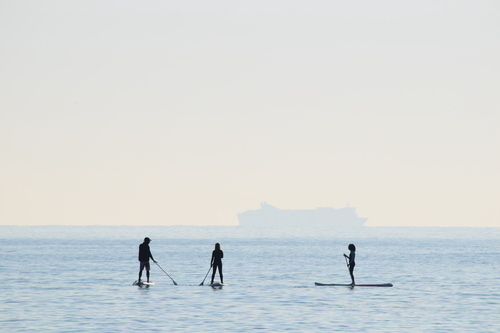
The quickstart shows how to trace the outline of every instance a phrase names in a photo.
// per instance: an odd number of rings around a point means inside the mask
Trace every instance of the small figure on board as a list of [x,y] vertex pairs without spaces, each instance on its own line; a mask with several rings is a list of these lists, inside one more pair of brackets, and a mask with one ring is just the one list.
[[220,283],[223,284],[222,262],[222,260],[223,256],[224,258],[223,252],[220,247],[220,243],[215,243],[215,248],[212,253],[211,262],[211,267],[213,267],[213,271],[211,280],[211,284],[213,284],[216,271],[218,268],[220,279]]
[[150,238],[146,237],[143,243],[139,245],[139,252],[138,259],[140,262],[140,269],[138,279],[138,283],[140,283],[141,282],[142,272],[145,268],[146,270],[147,282],[150,282],[150,266],[149,261],[150,257],[153,261],[153,262],[158,263],[154,259],[151,253],[149,245],[150,241],[151,241]]
[[350,277],[351,275],[352,285],[355,285],[355,281],[353,273],[355,265],[355,254],[356,248],[354,244],[350,244],[349,243],[348,248],[350,251],[350,253],[348,257],[345,253],[344,256],[345,258],[349,259],[349,261],[347,265],[349,269]]

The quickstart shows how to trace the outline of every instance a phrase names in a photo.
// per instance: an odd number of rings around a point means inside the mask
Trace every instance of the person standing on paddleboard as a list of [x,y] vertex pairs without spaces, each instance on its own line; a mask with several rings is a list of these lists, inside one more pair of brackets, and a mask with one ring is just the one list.
[[139,245],[139,252],[138,259],[140,262],[140,269],[139,273],[138,282],[141,282],[142,272],[145,268],[146,270],[147,282],[150,282],[150,266],[149,261],[150,257],[153,261],[153,262],[158,263],[154,259],[151,253],[149,245],[150,241],[151,241],[150,238],[146,237],[143,243]]
[[355,285],[355,281],[353,273],[355,265],[355,254],[356,248],[354,244],[350,244],[349,243],[348,248],[350,250],[350,254],[348,257],[345,253],[344,256],[345,258],[349,259],[348,267],[352,282],[352,285]]
[[211,284],[215,283],[214,282],[214,278],[216,273],[217,268],[219,270],[220,282],[222,284],[223,284],[223,280],[222,265],[223,252],[220,248],[220,244],[216,242],[215,247],[215,248],[212,253],[211,262],[211,267],[213,267],[213,271],[211,280]]

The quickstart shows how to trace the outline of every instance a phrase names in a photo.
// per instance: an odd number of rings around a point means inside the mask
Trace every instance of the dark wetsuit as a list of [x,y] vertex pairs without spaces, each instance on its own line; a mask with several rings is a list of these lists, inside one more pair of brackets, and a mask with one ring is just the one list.
[[223,252],[222,250],[214,250],[212,253],[211,263],[212,263],[213,270],[211,282],[213,283],[217,268],[219,272],[221,283],[223,283],[222,264]]
[[355,251],[350,250],[349,261],[349,271],[352,281],[353,285],[355,283],[354,281],[354,277],[353,273],[355,265]]

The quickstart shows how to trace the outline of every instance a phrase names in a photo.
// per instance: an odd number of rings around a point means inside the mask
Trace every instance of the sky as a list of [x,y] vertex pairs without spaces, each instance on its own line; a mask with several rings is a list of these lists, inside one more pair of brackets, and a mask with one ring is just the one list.
[[0,225],[237,225],[237,213],[258,208],[262,201],[286,210],[354,206],[359,216],[368,218],[367,226],[437,226],[500,227],[500,1],[429,1],[364,0],[352,1],[242,1],[156,1],[0,0]]

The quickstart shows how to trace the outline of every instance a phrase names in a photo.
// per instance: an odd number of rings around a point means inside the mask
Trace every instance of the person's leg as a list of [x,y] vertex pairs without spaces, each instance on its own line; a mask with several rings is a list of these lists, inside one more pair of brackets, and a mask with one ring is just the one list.
[[142,273],[142,272],[144,268],[144,265],[141,261],[140,266],[138,281],[139,282],[141,281]]
[[214,278],[216,273],[217,265],[213,265],[212,270],[213,270],[211,280],[211,284],[215,283],[214,282]]
[[218,266],[219,273],[221,284],[223,284],[223,277],[222,268],[222,264],[221,262]]
[[150,267],[149,262],[146,262],[145,265],[146,272],[147,278],[147,282],[151,281],[150,280]]
[[349,271],[351,278],[353,286],[355,283],[354,274],[353,276],[354,266],[356,265],[352,264],[354,265],[350,265],[349,267]]

